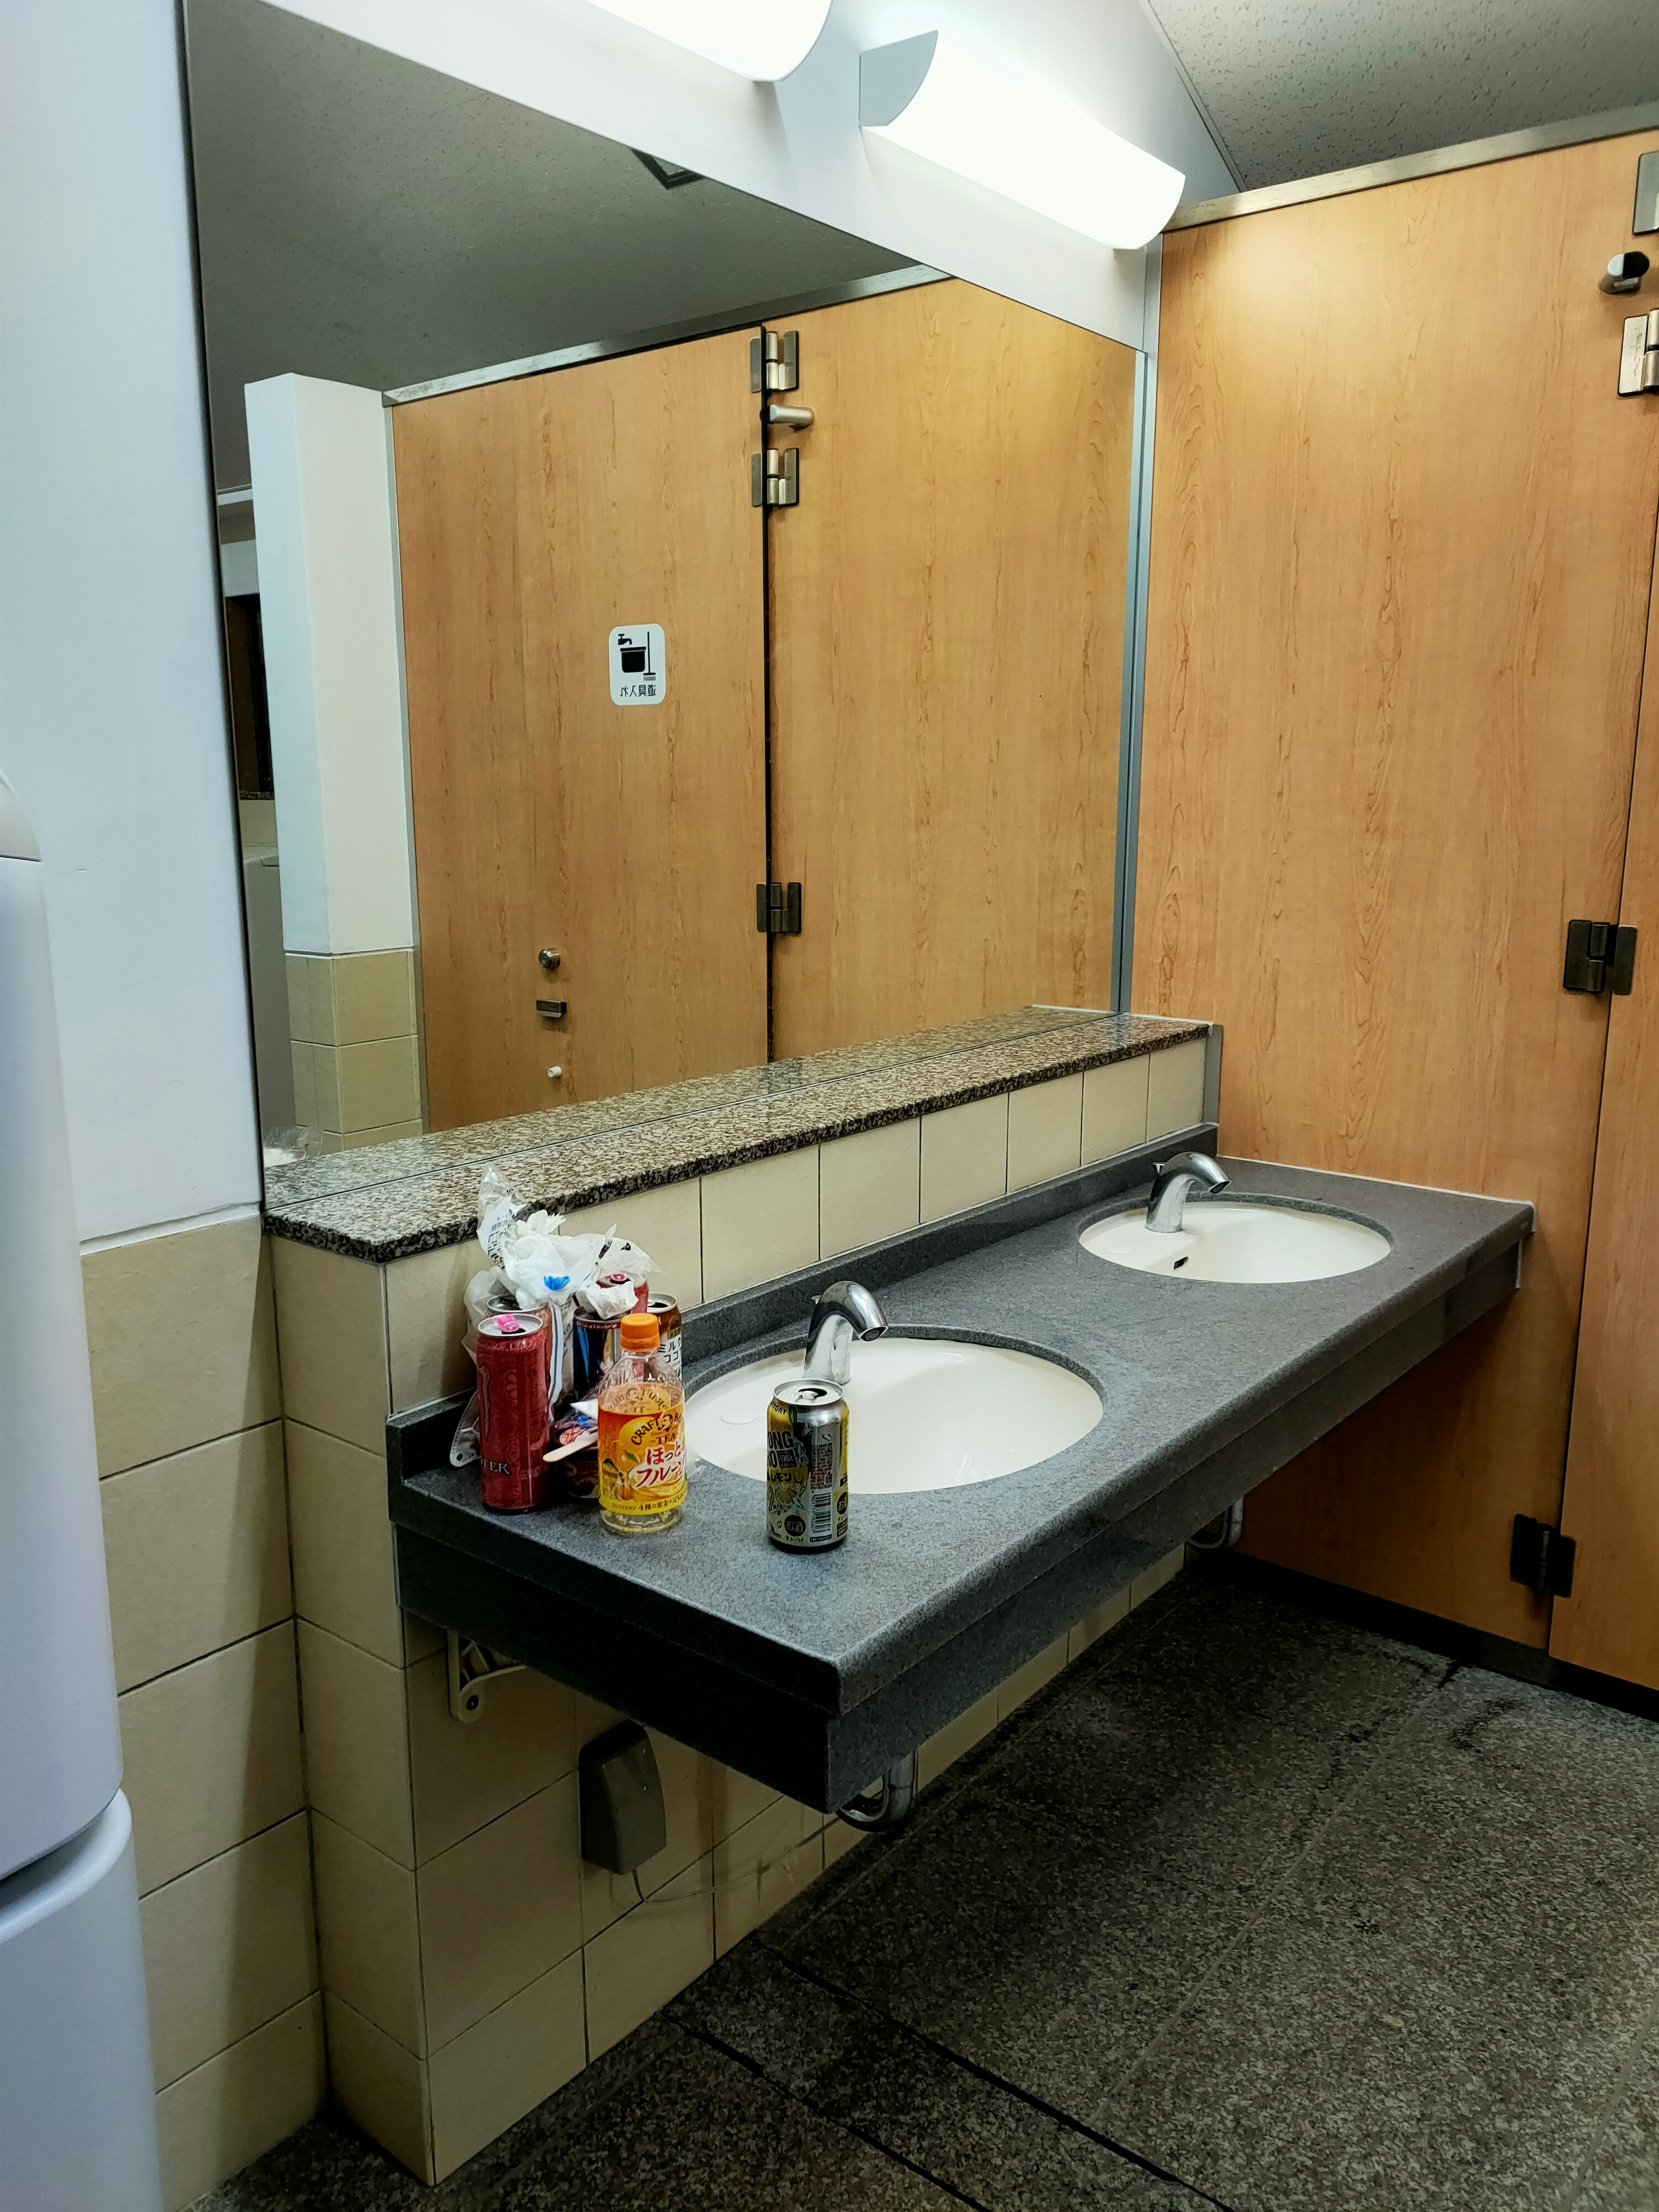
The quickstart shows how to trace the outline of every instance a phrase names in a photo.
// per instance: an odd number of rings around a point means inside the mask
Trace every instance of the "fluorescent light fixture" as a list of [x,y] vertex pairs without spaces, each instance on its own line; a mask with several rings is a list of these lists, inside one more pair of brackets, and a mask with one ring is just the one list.
[[1070,100],[1007,64],[989,60],[950,33],[935,32],[865,52],[860,58],[860,122],[866,130],[1064,226],[1115,248],[1139,248],[1160,232],[1177,204],[1184,181],[1182,173],[1112,132]]
[[804,60],[822,32],[831,0],[594,0],[608,12],[738,74],[757,81],[775,81],[790,74]]

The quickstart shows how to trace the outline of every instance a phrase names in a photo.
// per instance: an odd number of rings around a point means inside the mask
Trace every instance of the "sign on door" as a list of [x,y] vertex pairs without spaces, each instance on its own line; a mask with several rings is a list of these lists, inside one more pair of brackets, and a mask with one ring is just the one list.
[[611,694],[613,703],[624,706],[659,705],[666,696],[665,630],[657,623],[640,623],[616,629],[610,633],[609,647]]

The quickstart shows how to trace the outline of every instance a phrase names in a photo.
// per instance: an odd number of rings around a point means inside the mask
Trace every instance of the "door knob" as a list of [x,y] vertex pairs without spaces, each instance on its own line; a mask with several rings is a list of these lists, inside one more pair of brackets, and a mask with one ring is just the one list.
[[537,957],[541,968],[550,972],[557,969],[561,963],[561,954],[549,946],[539,949]]

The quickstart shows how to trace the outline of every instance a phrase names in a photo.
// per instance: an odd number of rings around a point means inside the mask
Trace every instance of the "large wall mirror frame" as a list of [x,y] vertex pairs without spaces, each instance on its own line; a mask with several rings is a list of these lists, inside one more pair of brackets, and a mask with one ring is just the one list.
[[1147,356],[712,180],[340,35],[261,0],[185,0],[193,155],[258,1084],[270,1178],[317,1172],[337,1189],[414,1170],[439,1135],[447,1160],[788,1086],[1127,1003],[1151,380]]

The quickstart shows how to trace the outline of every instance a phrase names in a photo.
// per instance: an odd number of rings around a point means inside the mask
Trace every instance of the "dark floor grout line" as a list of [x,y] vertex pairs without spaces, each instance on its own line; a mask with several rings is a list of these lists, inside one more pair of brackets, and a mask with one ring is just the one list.
[[1161,2180],[1181,2188],[1221,2212],[1232,2212],[1232,2209],[1187,2179],[1166,2168],[984,2065],[957,2051],[858,1993],[844,1990],[812,1969],[782,1954],[775,1954],[787,1968],[822,1992],[874,2015],[927,2051],[1132,2165]]
[[973,2212],[990,2212],[990,2209],[945,2182],[938,2176],[840,2116],[828,2112],[812,2100],[774,2079],[758,2062],[707,2029],[682,2021],[674,2023],[685,2033],[744,2068],[772,2091],[876,2151],[881,2156],[915,2174]]

